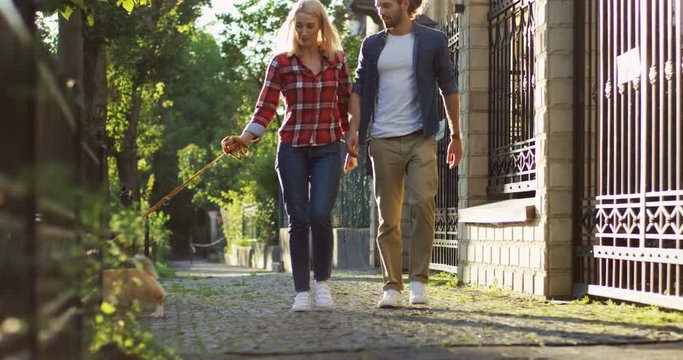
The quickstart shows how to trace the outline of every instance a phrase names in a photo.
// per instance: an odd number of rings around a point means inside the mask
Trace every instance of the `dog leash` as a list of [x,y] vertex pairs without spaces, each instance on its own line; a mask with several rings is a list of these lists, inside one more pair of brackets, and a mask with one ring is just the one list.
[[[168,202],[189,184],[194,179],[202,175],[211,168],[215,166],[226,154],[225,151],[217,157],[185,181],[147,210],[140,218],[145,219],[151,214],[160,208],[164,204]],[[237,160],[240,161],[251,154],[251,149],[247,146],[238,146],[234,151],[227,154]]]
[[221,160],[225,155],[225,153],[223,153],[209,163],[196,173],[186,180],[172,191],[147,210],[140,218],[145,219],[150,215],[157,210],[164,204],[168,202],[189,184],[193,180],[198,177],[202,175],[211,168],[215,166],[217,162]]
[[[157,210],[163,205],[167,203],[190,183],[194,179],[202,175],[207,171],[215,166],[226,154],[238,161],[240,161],[251,154],[251,148],[247,145],[241,146],[239,142],[234,142],[238,144],[235,150],[228,153],[223,152],[212,161],[203,167],[203,168],[187,179],[146,211],[139,217],[140,220],[144,220]],[[105,246],[111,243],[118,238],[119,234],[106,242]],[[233,136],[230,138],[234,138],[237,136]]]

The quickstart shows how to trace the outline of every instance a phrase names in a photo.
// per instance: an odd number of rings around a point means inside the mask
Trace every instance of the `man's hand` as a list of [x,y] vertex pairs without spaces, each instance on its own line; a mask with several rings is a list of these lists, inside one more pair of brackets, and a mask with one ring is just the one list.
[[344,167],[344,173],[348,173],[353,170],[358,166],[358,161],[356,156],[352,156],[349,152],[346,156]]
[[346,156],[344,167],[345,174],[353,170],[358,166],[358,159],[359,154],[358,149],[358,143],[359,141],[357,132],[347,132],[346,143],[347,148],[348,152]]
[[454,169],[460,162],[463,156],[463,147],[461,139],[458,137],[452,137],[448,147],[447,159],[447,163],[450,169]]
[[356,132],[349,131],[347,134],[346,141],[345,141],[348,153],[354,157],[358,157],[359,156],[358,149],[359,138],[358,137],[358,133]]

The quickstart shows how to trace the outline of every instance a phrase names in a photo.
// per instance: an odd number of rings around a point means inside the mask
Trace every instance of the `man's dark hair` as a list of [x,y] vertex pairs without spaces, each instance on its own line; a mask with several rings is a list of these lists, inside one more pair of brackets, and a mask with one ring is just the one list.
[[[409,5],[407,10],[409,15],[411,19],[414,19],[417,15],[418,10],[420,9],[423,3],[423,0],[408,0]],[[396,0],[394,1],[400,4],[404,1],[402,0]]]
[[421,0],[409,0],[408,11],[408,13],[411,18],[415,18],[417,15],[418,10],[421,8],[423,1]]

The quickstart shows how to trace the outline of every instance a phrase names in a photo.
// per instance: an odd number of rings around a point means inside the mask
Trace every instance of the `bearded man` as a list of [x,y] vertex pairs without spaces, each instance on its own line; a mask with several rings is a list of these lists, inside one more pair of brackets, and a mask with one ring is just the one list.
[[359,145],[367,143],[374,182],[374,194],[378,209],[379,221],[377,243],[380,251],[384,285],[383,294],[378,303],[379,308],[403,307],[401,210],[404,199],[404,188],[411,211],[409,271],[410,290],[409,301],[411,305],[429,303],[426,291],[435,227],[435,196],[438,186],[436,135],[439,129],[437,85],[445,105],[450,134],[446,163],[452,170],[461,161],[463,150],[459,128],[459,94],[445,34],[418,24],[414,21],[423,0],[376,0],[375,5],[385,27],[383,31],[369,36],[362,42],[357,71],[349,104],[350,124],[346,142],[349,153],[345,166],[348,170],[356,165],[352,158],[358,155]]

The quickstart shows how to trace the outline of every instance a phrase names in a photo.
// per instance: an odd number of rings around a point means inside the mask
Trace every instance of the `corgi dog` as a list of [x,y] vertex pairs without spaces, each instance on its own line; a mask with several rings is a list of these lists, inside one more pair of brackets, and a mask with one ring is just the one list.
[[136,268],[111,269],[103,271],[103,285],[102,290],[103,300],[116,304],[127,304],[134,300],[138,300],[143,308],[148,308],[153,306],[155,310],[150,316],[155,317],[162,317],[164,313],[164,303],[165,293],[158,280],[158,275],[152,261],[144,255],[135,255],[132,261],[136,264]]

